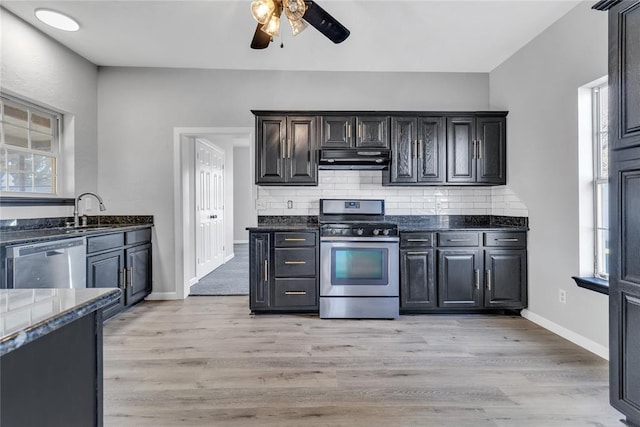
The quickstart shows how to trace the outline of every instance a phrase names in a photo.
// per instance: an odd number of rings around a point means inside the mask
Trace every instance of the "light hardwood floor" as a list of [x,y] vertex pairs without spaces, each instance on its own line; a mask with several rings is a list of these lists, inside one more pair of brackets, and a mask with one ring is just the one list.
[[185,426],[528,426],[621,426],[618,413],[608,405],[608,362],[522,318],[507,316],[464,315],[425,315],[403,316],[398,320],[321,320],[316,316],[294,315],[250,315],[246,297],[190,297],[184,301],[144,302],[106,323],[104,333],[104,427]]

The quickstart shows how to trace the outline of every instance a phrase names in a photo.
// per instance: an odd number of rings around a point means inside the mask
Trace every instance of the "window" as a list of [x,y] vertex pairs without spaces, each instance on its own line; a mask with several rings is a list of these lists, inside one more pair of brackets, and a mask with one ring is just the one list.
[[592,121],[593,135],[594,187],[594,197],[595,263],[594,272],[596,277],[608,279],[609,271],[609,229],[608,206],[609,202],[608,169],[609,162],[608,147],[608,87],[605,83],[592,89],[592,105],[593,117]]
[[56,194],[60,146],[59,148],[60,115],[19,100],[2,96],[0,100],[0,191],[5,192],[17,193]]

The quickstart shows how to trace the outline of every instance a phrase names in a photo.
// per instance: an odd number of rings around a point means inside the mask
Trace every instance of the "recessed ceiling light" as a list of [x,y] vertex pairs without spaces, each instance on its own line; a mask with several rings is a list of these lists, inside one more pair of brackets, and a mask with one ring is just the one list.
[[39,20],[48,25],[61,30],[68,31],[78,31],[80,27],[77,21],[70,17],[66,15],[56,11],[48,9],[35,9],[35,15]]

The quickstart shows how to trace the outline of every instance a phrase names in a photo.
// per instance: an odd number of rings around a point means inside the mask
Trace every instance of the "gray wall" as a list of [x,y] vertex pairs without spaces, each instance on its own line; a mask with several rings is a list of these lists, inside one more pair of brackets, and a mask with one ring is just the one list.
[[256,223],[252,215],[253,212],[251,204],[253,203],[251,192],[252,181],[251,180],[251,173],[252,165],[250,161],[250,151],[249,147],[233,147],[233,164],[234,168],[233,172],[234,212],[234,233],[233,238],[235,242],[248,242],[248,232],[245,228]]
[[[578,178],[578,88],[607,74],[607,14],[589,9],[593,2],[586,2],[579,5],[522,49],[490,73],[490,97],[492,109],[509,110],[508,125],[508,185],[528,207],[531,230],[529,234],[529,312],[529,318],[569,337],[575,334],[603,347],[608,348],[608,297],[577,287],[570,276],[579,274]],[[567,291],[567,305],[559,304],[559,288]]]
[[361,73],[236,71],[118,68],[101,68],[98,87],[99,190],[111,201],[112,211],[121,214],[154,214],[157,250],[154,254],[154,291],[170,293],[177,289],[175,272],[173,169],[173,127],[252,127],[255,121],[250,109],[348,109],[483,110],[489,108],[488,74],[423,73]]
[[[72,197],[76,194],[85,191],[97,191],[98,162],[97,157],[97,67],[93,64],[32,27],[5,9],[0,8],[1,45],[0,54],[0,82],[2,91],[53,109],[65,113],[65,136],[62,161],[68,173],[63,177],[61,196]],[[53,209],[30,209],[32,216],[46,216],[52,213],[61,213]],[[2,217],[14,217],[20,209],[3,208]],[[109,209],[108,198],[105,203]]]

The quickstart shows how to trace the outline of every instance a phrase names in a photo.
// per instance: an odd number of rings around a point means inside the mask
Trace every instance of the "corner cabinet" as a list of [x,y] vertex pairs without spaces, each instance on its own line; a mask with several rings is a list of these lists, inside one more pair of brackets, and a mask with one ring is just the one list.
[[468,184],[501,185],[506,184],[506,114],[496,115],[483,114],[468,116],[447,117],[447,182],[453,184]]
[[103,316],[105,320],[115,315],[125,308],[137,303],[150,294],[152,285],[152,271],[151,228],[141,229],[87,237],[87,287],[104,288],[118,288],[122,290],[122,294],[115,304],[110,305],[103,310]]
[[318,260],[318,231],[250,231],[250,244],[249,248],[250,266],[250,308],[252,312],[318,312],[318,277],[319,273]]
[[443,232],[402,232],[400,239],[400,307],[402,312],[441,312],[446,311],[457,312],[513,309],[518,310],[526,307],[527,297],[526,233],[522,231],[447,231]]
[[610,200],[610,260],[609,293],[610,400],[612,406],[625,415],[627,425],[640,426],[640,315],[640,264],[637,259],[640,248],[640,150],[640,0],[608,0],[599,2],[592,7],[609,12],[609,132],[610,154],[609,174]]
[[256,185],[317,185],[317,175],[318,165],[316,145],[317,137],[316,130],[317,116],[256,115]]

